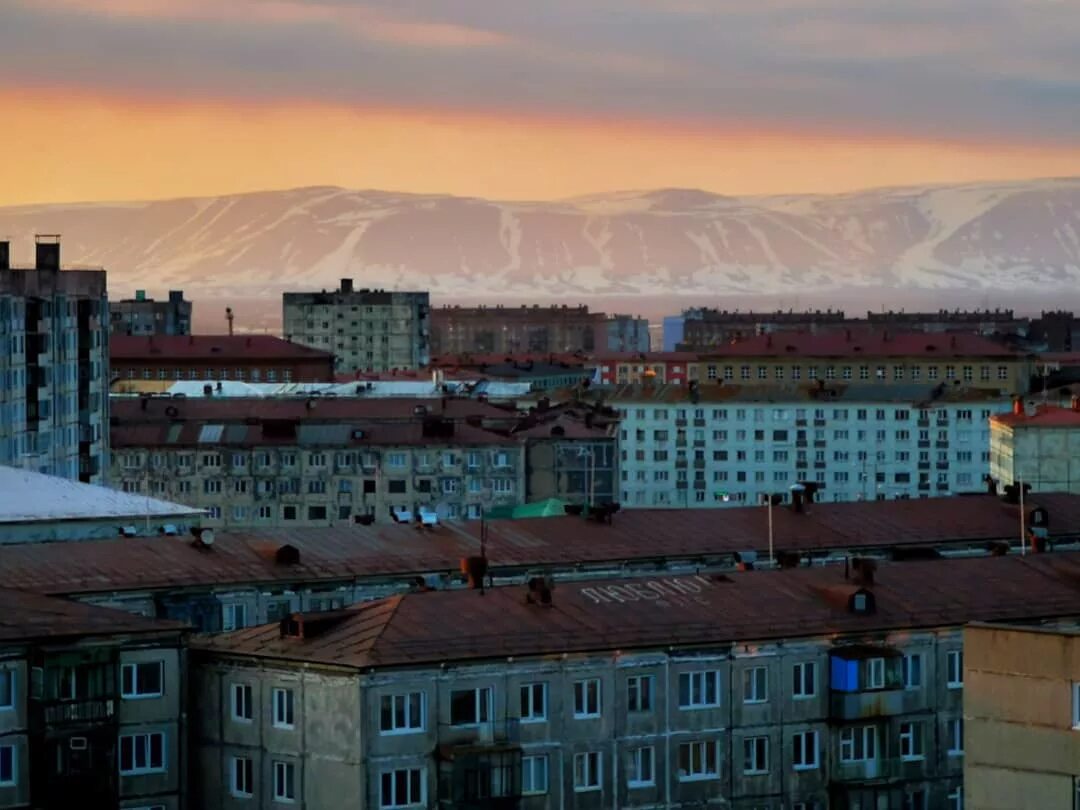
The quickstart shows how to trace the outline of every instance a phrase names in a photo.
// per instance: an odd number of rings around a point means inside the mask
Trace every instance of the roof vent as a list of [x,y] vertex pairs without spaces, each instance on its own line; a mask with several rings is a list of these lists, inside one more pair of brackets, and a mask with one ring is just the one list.
[[856,557],[851,560],[851,567],[852,579],[855,584],[862,586],[870,586],[874,584],[877,565],[876,561],[868,558]]
[[209,550],[213,545],[215,540],[215,536],[212,529],[199,527],[191,527],[191,533],[195,539],[193,545],[197,548],[204,550]]
[[488,561],[486,557],[477,555],[463,558],[460,563],[461,572],[467,575],[468,584],[471,589],[483,589],[483,583],[488,570]]
[[543,607],[551,607],[553,602],[554,580],[549,576],[543,577],[534,577],[529,579],[528,584],[528,591],[526,595],[526,603]]
[[853,613],[863,615],[869,615],[876,612],[876,602],[873,593],[865,588],[860,588],[851,594],[849,602],[849,610]]
[[137,528],[133,525],[128,525],[119,528],[119,535],[123,537],[133,537],[137,536]]
[[275,563],[282,565],[298,565],[300,562],[300,552],[298,548],[290,544],[285,544],[276,549],[274,556]]

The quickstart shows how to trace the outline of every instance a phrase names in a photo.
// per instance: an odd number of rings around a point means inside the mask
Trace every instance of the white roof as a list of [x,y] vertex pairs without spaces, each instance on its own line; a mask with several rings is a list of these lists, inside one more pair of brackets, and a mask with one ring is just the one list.
[[0,523],[38,522],[68,520],[128,519],[137,520],[171,517],[189,517],[204,514],[200,509],[16,468],[0,466]]

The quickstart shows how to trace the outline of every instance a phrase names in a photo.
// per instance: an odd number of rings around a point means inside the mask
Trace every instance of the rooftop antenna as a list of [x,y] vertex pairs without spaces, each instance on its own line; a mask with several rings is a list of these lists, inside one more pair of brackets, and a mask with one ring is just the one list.
[[226,318],[228,325],[228,335],[231,337],[234,333],[234,315],[233,311],[231,307],[226,307]]

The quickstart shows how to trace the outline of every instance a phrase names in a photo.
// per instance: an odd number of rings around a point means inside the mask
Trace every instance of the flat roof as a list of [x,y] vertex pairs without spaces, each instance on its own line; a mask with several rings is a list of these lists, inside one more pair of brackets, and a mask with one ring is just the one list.
[[998,414],[990,418],[993,423],[1015,428],[1019,427],[1044,428],[1080,428],[1080,410],[1052,405],[1045,404],[1036,406],[1030,415],[1024,412],[1018,414],[1014,412]]
[[[211,551],[200,551],[185,537],[114,538],[70,544],[57,543],[0,545],[0,568],[7,586],[54,594],[92,593],[188,587],[223,587],[242,584],[337,582],[362,578],[399,580],[420,574],[458,572],[461,558],[480,553],[480,521],[468,521],[421,529],[411,524],[233,531],[218,532]],[[561,570],[674,560],[728,559],[737,552],[755,551],[762,557],[767,554],[767,509],[760,506],[695,510],[626,510],[615,515],[611,526],[573,516],[487,521],[486,553],[495,574],[550,568]],[[798,514],[783,506],[773,509],[775,550],[818,554],[862,550],[883,552],[900,547],[981,546],[991,541],[1018,540],[1018,507],[987,495],[935,499],[814,504],[808,513]],[[1032,493],[1025,506],[1047,508],[1052,537],[1080,537],[1080,495]],[[286,543],[299,550],[300,563],[294,565],[275,564],[272,551]]]
[[1080,553],[882,564],[871,587],[877,609],[869,615],[848,611],[846,602],[859,588],[840,567],[593,582],[557,583],[550,608],[527,603],[525,586],[502,586],[482,593],[472,590],[415,592],[359,605],[329,618],[328,628],[311,638],[283,637],[277,623],[194,640],[193,646],[206,651],[354,667],[395,667],[498,658],[594,651],[617,651],[713,645],[826,635],[860,634],[908,628],[954,626],[974,621],[1032,620],[1080,615]]
[[111,361],[131,361],[152,359],[157,363],[202,359],[221,360],[227,358],[242,360],[263,360],[267,359],[332,361],[333,354],[269,335],[191,335],[185,336],[163,335],[140,336],[114,335],[110,337],[109,348]]
[[71,480],[6,466],[0,466],[0,524],[59,521],[114,519],[120,521],[150,518],[156,520],[204,515],[205,510]]

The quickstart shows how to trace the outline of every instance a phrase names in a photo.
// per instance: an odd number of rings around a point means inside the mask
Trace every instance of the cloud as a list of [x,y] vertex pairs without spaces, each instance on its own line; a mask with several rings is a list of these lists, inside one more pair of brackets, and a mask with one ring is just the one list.
[[849,133],[856,136],[1073,144],[1080,135],[1080,3],[1049,0],[699,0],[159,0],[5,0],[0,6],[0,85],[10,88],[59,87],[156,99],[231,99],[269,104],[304,102],[417,109],[446,109],[543,117],[646,121],[672,127]]

